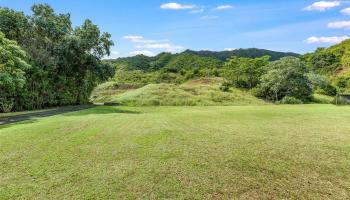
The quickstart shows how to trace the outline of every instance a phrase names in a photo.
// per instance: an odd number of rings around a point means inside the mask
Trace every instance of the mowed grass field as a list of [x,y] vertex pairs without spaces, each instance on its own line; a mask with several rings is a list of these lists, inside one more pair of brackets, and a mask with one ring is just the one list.
[[338,107],[330,105],[314,105],[280,106],[266,105],[262,106],[203,107],[98,107],[87,110],[60,115],[23,123],[0,126],[0,199],[350,199],[350,107]]

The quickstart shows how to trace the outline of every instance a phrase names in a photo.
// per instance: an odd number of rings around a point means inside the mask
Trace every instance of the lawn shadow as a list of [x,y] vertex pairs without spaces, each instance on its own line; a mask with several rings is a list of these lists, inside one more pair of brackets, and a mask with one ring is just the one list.
[[40,112],[29,113],[12,116],[7,117],[2,119],[0,119],[0,127],[2,128],[9,124],[13,124],[15,123],[27,121],[30,123],[32,123],[36,121],[41,118],[48,117],[61,114],[79,111],[95,107],[94,105],[81,105],[77,106],[71,106],[61,107],[54,109],[44,111]]
[[136,111],[121,109],[120,107],[116,106],[106,106],[86,105],[81,105],[77,106],[70,106],[53,109],[40,112],[31,113],[23,114],[12,116],[10,116],[6,118],[0,119],[0,128],[10,127],[7,125],[13,124],[17,124],[20,122],[24,122],[33,123],[39,119],[52,116],[57,115],[63,114],[63,116],[81,116],[95,114],[114,114],[118,113],[125,114],[140,114],[140,112]]

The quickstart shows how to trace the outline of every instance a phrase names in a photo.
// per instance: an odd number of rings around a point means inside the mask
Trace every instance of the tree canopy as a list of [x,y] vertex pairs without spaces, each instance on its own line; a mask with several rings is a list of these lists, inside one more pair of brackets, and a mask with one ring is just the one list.
[[28,63],[32,66],[23,70],[23,75],[25,79],[24,85],[21,92],[16,92],[17,96],[14,101],[13,110],[32,109],[36,109],[50,106],[54,106],[87,103],[92,90],[98,83],[103,81],[114,75],[114,68],[108,64],[102,63],[101,59],[110,53],[110,48],[113,44],[108,33],[101,33],[97,25],[95,25],[88,19],[79,27],[73,28],[70,18],[70,14],[57,14],[48,4],[37,4],[32,7],[32,15],[27,16],[22,13],[6,8],[0,8],[0,29],[4,34],[6,38],[17,41],[18,45],[25,51],[28,57]]
[[226,62],[224,66],[225,68],[225,76],[226,80],[227,80],[237,87],[251,89],[255,87],[259,82],[261,76],[264,72],[264,69],[266,65],[268,65],[270,57],[269,56],[265,56],[257,58],[248,58],[238,57],[234,56]]
[[261,77],[261,82],[257,88],[257,92],[258,96],[274,101],[278,101],[282,100],[285,96],[292,97],[302,100],[309,98],[313,91],[311,83],[306,75],[307,71],[307,67],[299,58],[291,57],[286,57],[274,62],[269,64],[267,73]]

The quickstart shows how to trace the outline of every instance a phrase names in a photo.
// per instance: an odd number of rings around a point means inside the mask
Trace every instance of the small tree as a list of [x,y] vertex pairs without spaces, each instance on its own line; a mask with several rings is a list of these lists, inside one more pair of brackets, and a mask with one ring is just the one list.
[[306,75],[307,71],[307,67],[299,58],[291,57],[286,57],[271,63],[268,67],[268,72],[261,77],[261,82],[258,86],[256,91],[258,96],[274,101],[279,101],[287,96],[292,97],[299,99],[304,100],[310,97],[312,93],[312,85]]
[[224,64],[225,70],[225,75],[226,81],[236,86],[237,87],[251,89],[258,85],[261,76],[264,72],[264,69],[266,65],[268,65],[270,57],[269,56],[265,56],[257,58],[249,58],[235,57],[235,56],[230,59]]

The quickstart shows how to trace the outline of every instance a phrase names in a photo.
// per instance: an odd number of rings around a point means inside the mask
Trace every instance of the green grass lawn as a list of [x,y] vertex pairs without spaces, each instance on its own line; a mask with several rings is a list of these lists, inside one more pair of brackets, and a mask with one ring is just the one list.
[[98,107],[91,109],[13,125],[0,126],[0,199],[350,199],[350,107],[338,107],[330,105],[314,105],[280,106],[267,105],[263,106],[204,107]]

